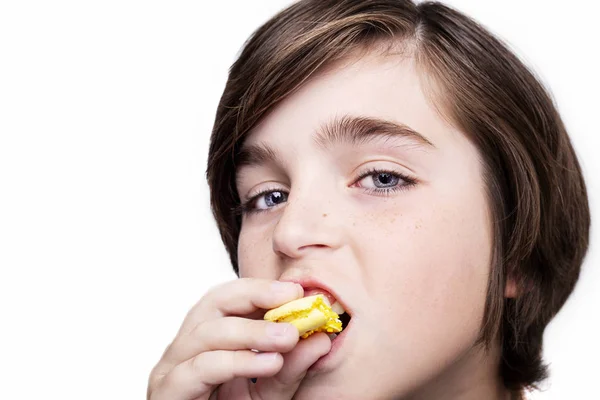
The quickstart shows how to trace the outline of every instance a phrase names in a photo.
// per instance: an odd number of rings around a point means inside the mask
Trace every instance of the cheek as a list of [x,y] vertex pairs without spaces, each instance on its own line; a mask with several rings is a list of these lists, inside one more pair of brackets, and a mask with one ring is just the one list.
[[[483,196],[471,200],[459,198],[452,199],[426,195],[419,204],[419,208],[405,208],[403,213],[378,222],[382,233],[377,241],[373,241],[367,257],[367,264],[374,267],[373,272],[368,274],[367,289],[374,302],[387,305],[377,317],[384,322],[384,329],[390,334],[401,331],[406,340],[400,343],[411,343],[403,352],[418,352],[421,358],[429,351],[431,357],[436,358],[443,354],[452,357],[459,349],[469,345],[476,339],[484,309],[490,262],[491,241],[489,221]],[[440,199],[432,201],[426,198]]]
[[272,243],[268,232],[263,232],[255,228],[242,228],[239,238],[237,252],[240,276],[241,277],[273,278],[274,273],[269,266],[269,252],[272,252]]

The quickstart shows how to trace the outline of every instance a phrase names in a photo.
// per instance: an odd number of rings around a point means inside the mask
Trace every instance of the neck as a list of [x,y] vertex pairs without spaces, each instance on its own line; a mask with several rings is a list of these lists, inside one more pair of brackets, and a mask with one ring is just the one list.
[[456,400],[521,400],[521,396],[512,392],[504,386],[500,374],[500,348],[498,344],[486,353],[482,347],[473,347],[458,360],[433,379],[421,391],[410,396],[409,400],[451,399]]

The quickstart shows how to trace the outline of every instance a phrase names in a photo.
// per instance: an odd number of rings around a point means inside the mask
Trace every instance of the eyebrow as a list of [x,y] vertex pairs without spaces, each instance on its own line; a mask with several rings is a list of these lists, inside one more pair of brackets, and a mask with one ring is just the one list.
[[[342,145],[359,146],[383,139],[405,138],[420,147],[435,148],[434,144],[421,134],[408,126],[404,124],[378,118],[370,117],[345,115],[334,119],[322,125],[313,138],[314,143],[322,150],[328,150],[335,146]],[[243,167],[264,165],[269,163],[282,164],[282,160],[274,149],[265,143],[243,146],[237,155],[235,165],[236,169]]]

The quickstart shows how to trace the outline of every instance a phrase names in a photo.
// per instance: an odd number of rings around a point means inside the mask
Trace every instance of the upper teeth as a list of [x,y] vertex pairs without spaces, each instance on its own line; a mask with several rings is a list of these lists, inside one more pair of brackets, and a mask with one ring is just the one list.
[[340,315],[345,313],[345,311],[341,304],[340,303],[336,301],[331,307],[333,311]]

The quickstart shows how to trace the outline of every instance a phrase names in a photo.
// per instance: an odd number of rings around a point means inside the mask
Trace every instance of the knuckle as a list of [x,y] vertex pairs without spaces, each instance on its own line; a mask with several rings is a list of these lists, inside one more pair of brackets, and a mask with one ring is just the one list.
[[203,339],[207,331],[206,327],[207,325],[207,321],[198,321],[194,326],[189,332],[186,336],[192,337],[195,339]]
[[174,368],[163,376],[158,380],[156,385],[153,390],[157,392],[159,387],[163,387],[163,389],[166,387],[177,387],[181,384],[179,377],[179,368]]
[[234,372],[237,366],[243,365],[245,361],[243,357],[243,350],[237,350],[231,351],[224,352],[224,356],[222,359],[223,363],[222,367],[230,371]]
[[150,373],[148,381],[148,391],[155,390],[168,375],[172,368],[168,365],[165,362],[161,361],[153,367]]
[[147,387],[147,397],[149,400],[152,393],[153,393],[155,389],[158,385],[162,377],[157,374],[154,370],[154,368],[149,377]]
[[209,357],[206,353],[202,353],[190,359],[190,369],[193,375],[197,377],[201,376],[204,371],[205,365],[205,359]]
[[158,388],[163,381],[163,377],[157,377],[155,376],[149,380],[149,382],[147,386],[146,396],[147,400],[154,399],[157,392]]
[[249,350],[236,350],[227,352],[227,356],[224,361],[227,369],[235,376],[240,376],[239,371],[247,370],[250,365],[253,364],[254,357],[254,353]]
[[258,340],[263,341],[269,338],[267,328],[271,322],[262,320],[246,320],[246,324],[243,328],[254,341]]

